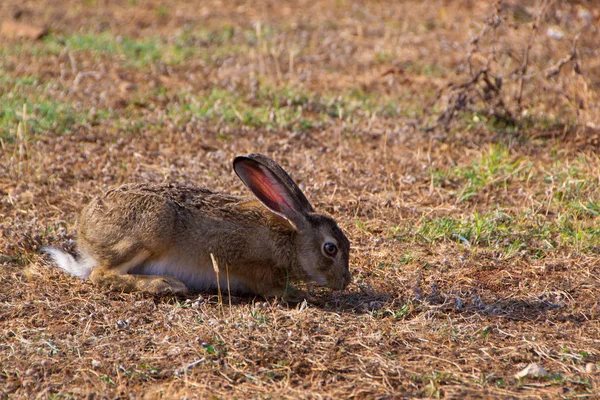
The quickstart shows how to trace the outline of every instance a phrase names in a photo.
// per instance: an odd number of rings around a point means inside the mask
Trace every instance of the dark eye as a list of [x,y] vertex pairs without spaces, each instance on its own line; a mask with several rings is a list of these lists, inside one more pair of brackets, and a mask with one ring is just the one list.
[[323,246],[324,250],[326,254],[331,256],[335,256],[338,250],[337,246],[333,243],[330,242],[326,242]]

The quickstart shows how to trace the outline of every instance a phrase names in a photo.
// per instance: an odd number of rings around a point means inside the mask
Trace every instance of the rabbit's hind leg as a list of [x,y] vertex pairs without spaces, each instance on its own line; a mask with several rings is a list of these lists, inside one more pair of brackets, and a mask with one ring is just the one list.
[[134,292],[139,291],[154,294],[164,294],[168,293],[177,294],[183,294],[187,293],[188,289],[184,283],[177,279],[172,277],[166,276],[140,275],[128,274],[128,272],[148,259],[150,255],[147,251],[142,251],[128,261],[116,266],[107,264],[101,264],[97,267],[93,269],[90,275],[90,280],[97,285],[119,291],[128,292]]

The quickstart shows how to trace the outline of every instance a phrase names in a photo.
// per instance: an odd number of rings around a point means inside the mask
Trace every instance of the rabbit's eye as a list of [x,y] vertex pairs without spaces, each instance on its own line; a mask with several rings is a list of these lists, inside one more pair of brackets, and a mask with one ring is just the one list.
[[338,249],[336,245],[335,244],[330,242],[326,242],[323,246],[324,250],[327,255],[334,256],[336,255]]

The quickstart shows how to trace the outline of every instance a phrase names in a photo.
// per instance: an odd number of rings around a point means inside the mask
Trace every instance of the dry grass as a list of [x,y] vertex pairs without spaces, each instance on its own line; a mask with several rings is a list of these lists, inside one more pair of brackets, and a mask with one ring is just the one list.
[[[264,398],[458,398],[593,398],[599,390],[600,344],[600,161],[598,157],[599,9],[593,2],[503,2],[490,6],[487,1],[409,2],[394,5],[373,2],[317,1],[288,4],[225,1],[209,6],[186,1],[88,1],[78,4],[66,1],[10,1],[0,4],[0,16],[48,28],[49,34],[37,42],[5,37],[0,45],[0,365],[0,398],[123,398]],[[105,189],[124,182],[180,181],[236,194],[246,193],[229,168],[234,155],[259,151],[275,157],[302,186],[316,207],[334,215],[351,240],[353,283],[344,294],[308,287],[320,302],[290,308],[273,299],[233,297],[230,302],[208,293],[185,298],[109,293],[50,268],[38,252],[47,243],[73,250],[75,218],[81,206]],[[548,377],[518,379],[513,376],[531,362],[548,369]]]

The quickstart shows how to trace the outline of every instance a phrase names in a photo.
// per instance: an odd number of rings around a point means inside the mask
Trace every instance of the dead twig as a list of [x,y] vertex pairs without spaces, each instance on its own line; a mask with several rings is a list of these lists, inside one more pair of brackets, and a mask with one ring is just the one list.
[[522,106],[522,98],[526,74],[529,67],[529,58],[531,49],[537,36],[542,19],[546,14],[548,10],[555,0],[544,0],[537,15],[532,27],[527,45],[524,51],[523,60],[521,66],[517,69],[518,79],[518,93],[516,97],[518,110],[520,111]]
[[581,74],[581,70],[578,62],[577,43],[580,35],[579,34],[574,38],[572,48],[569,54],[560,60],[554,65],[545,71],[545,77],[548,79],[555,76],[559,74],[563,66],[572,61],[575,61],[575,65],[574,70],[579,74]]

